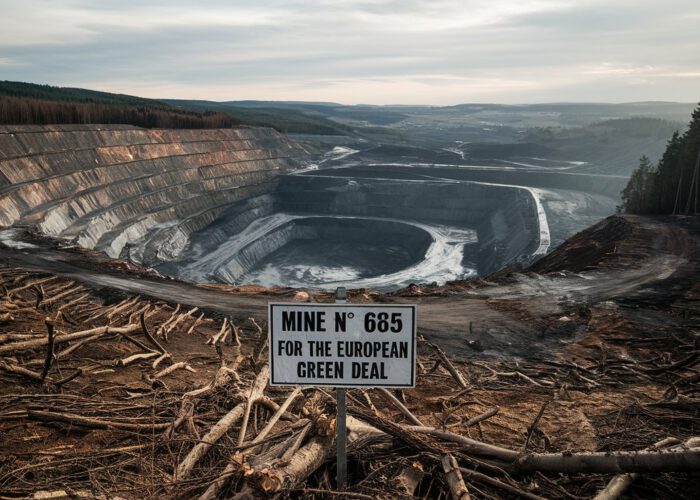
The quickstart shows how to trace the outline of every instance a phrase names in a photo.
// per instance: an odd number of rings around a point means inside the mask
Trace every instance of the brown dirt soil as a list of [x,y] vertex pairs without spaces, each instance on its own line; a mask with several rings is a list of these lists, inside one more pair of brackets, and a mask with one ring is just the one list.
[[[0,283],[0,498],[39,498],[42,491],[61,497],[187,498],[199,496],[233,463],[233,474],[218,494],[227,498],[242,490],[261,497],[272,493],[264,475],[281,466],[274,447],[300,435],[295,419],[308,419],[311,430],[302,443],[321,439],[329,451],[308,474],[274,492],[284,496],[325,498],[335,486],[331,439],[335,406],[327,391],[308,389],[289,406],[288,413],[270,430],[269,441],[249,455],[239,445],[240,422],[229,429],[194,466],[186,479],[173,480],[173,473],[214,424],[250,394],[250,387],[267,360],[264,306],[269,300],[293,300],[296,291],[195,287],[159,278],[148,271],[110,264],[89,252],[76,252],[83,266],[39,272],[40,260],[3,250]],[[421,315],[417,388],[393,392],[423,424],[522,453],[641,450],[668,436],[684,440],[700,435],[700,311],[698,307],[700,222],[694,219],[658,220],[618,217],[577,236],[527,271],[504,271],[488,278],[436,287],[414,287],[388,296],[365,290],[350,292],[351,302],[418,302]],[[349,446],[350,493],[357,498],[393,498],[405,496],[397,482],[407,470],[422,471],[414,494],[429,498],[450,495],[440,463],[441,454],[450,451],[464,468],[478,471],[523,494],[551,498],[594,496],[615,474],[523,472],[508,464],[470,453],[461,445],[423,435],[391,434],[392,425],[411,425],[401,411],[383,392],[352,390],[348,392],[349,414],[366,419],[392,436],[367,436]],[[700,489],[699,472],[640,474],[626,493],[632,498],[693,498]],[[250,442],[292,390],[268,387],[264,392],[274,403],[254,407],[243,443]],[[464,477],[473,498],[511,498],[518,494],[482,477]],[[118,362],[134,354],[159,350],[139,325],[143,313],[147,331],[171,356],[154,369],[152,357],[123,366]],[[450,358],[468,384],[465,390],[447,371],[431,341],[458,357]],[[230,335],[216,348],[210,342],[221,330],[223,319],[235,321],[242,345],[236,346]],[[58,341],[47,375],[41,380],[47,357],[47,317],[53,322]],[[113,329],[93,338],[63,341],[62,336],[104,326]],[[156,378],[156,373],[177,362],[186,362],[193,371],[182,369]],[[495,407],[499,412],[471,426],[466,422]],[[331,294],[311,293],[308,300],[331,301]],[[117,278],[133,284],[134,290],[110,285]],[[186,392],[213,385],[205,394],[185,397]],[[128,338],[113,328],[135,325]],[[157,291],[137,293],[145,280]],[[269,453],[264,467],[255,461]],[[93,273],[84,280],[79,270]],[[24,341],[40,343],[22,347]]]

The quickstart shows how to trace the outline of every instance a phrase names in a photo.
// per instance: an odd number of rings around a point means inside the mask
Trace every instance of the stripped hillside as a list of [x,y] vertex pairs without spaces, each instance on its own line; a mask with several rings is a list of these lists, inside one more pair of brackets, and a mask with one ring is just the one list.
[[129,251],[129,257],[136,261],[167,260],[178,254],[190,233],[208,225],[230,204],[264,195],[274,189],[277,176],[293,167],[306,150],[271,129],[149,130],[128,126],[61,125],[57,126],[0,126],[0,224],[8,226],[15,224],[29,225],[46,234],[68,240],[81,246],[99,249],[114,257]]

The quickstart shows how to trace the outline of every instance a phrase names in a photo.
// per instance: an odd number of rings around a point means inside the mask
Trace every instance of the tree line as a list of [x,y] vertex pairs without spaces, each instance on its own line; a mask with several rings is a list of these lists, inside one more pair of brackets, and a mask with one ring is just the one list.
[[105,104],[91,102],[59,101],[9,95],[0,95],[0,124],[8,125],[91,124],[127,124],[147,128],[229,128],[239,125],[239,121],[230,115],[222,112],[185,110],[163,105],[153,105],[141,104],[137,105]]
[[633,173],[628,184],[622,192],[622,200],[621,211],[637,214],[697,214],[700,208],[700,104],[693,112],[688,128],[683,134],[675,132],[667,144],[666,150],[656,166],[645,156],[641,157],[638,167]]

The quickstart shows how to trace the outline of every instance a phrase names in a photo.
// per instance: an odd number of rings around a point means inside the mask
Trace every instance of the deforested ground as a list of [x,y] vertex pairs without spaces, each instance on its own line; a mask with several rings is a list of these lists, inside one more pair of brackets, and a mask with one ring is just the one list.
[[[614,216],[577,235],[529,269],[507,269],[488,277],[438,286],[414,286],[388,295],[361,289],[350,294],[350,302],[419,303],[418,384],[412,391],[348,390],[349,438],[349,498],[466,498],[530,498],[595,497],[694,498],[700,486],[700,398],[699,222],[695,217],[656,219]],[[0,496],[4,498],[125,498],[336,497],[334,449],[335,405],[332,392],[316,388],[268,388],[265,304],[273,300],[332,301],[331,294],[251,287],[196,286],[171,280],[86,250],[62,248],[59,242],[16,231],[0,250]]]

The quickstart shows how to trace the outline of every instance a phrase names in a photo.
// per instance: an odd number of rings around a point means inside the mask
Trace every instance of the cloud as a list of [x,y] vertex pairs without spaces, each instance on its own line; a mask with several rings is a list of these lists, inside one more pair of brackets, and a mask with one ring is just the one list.
[[5,25],[0,34],[0,62],[0,78],[96,88],[157,97],[178,97],[212,99],[294,99],[376,103],[389,102],[448,104],[479,100],[514,102],[585,100],[592,101],[642,99],[697,100],[700,83],[700,38],[696,35],[700,6],[696,0],[619,0],[614,3],[603,0],[305,0],[211,0],[207,2],[111,0],[92,2],[80,0],[27,0],[19,2],[0,0]]

